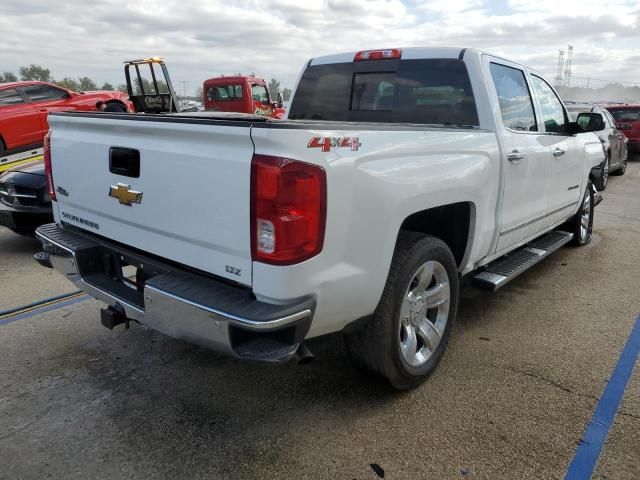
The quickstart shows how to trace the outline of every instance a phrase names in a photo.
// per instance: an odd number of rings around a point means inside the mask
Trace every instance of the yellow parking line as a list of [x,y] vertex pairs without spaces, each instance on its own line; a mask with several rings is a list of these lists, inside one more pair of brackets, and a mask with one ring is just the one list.
[[42,160],[43,156],[42,154],[39,154],[32,157],[31,157],[0,165],[0,172],[3,172],[12,168],[16,166],[37,160]]

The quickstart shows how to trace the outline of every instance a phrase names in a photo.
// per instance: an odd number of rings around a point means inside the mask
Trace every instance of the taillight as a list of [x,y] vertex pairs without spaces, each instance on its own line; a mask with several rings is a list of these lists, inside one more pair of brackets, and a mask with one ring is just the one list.
[[52,201],[56,201],[56,197],[53,180],[52,174],[51,157],[51,150],[50,141],[51,133],[52,132],[48,131],[44,138],[44,159],[45,175],[46,177],[49,195]]
[[357,52],[354,58],[354,62],[359,61],[373,60],[394,59],[401,59],[401,49],[386,49],[384,50],[372,50]]
[[251,220],[252,254],[253,260],[276,265],[289,265],[301,262],[315,256],[322,250],[326,216],[326,177],[324,169],[318,166],[291,159],[255,154],[252,159],[251,176]]

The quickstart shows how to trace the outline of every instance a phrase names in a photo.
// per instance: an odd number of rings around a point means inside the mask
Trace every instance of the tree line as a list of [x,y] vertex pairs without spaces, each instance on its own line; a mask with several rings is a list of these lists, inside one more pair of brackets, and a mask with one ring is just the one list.
[[85,76],[76,79],[69,77],[65,77],[56,81],[51,73],[50,69],[34,64],[30,64],[32,65],[19,67],[18,75],[12,72],[6,71],[0,74],[0,83],[8,82],[23,81],[41,81],[55,84],[67,89],[76,91],[103,90],[120,90],[126,93],[126,85],[122,84],[115,87],[107,81],[100,86],[90,78]]
[[[117,90],[127,93],[127,88],[125,83],[115,86],[105,81],[100,87],[94,80],[86,76],[76,78],[66,77],[56,80],[49,69],[37,64],[31,64],[28,66],[23,66],[19,67],[18,75],[12,72],[7,71],[0,73],[0,83],[20,81],[41,81],[55,84],[67,89],[75,91],[106,90]],[[289,88],[285,88],[281,89],[281,82],[272,77],[268,84],[268,89],[272,99],[277,99],[278,93],[282,93],[284,102],[289,102],[293,91]],[[145,92],[151,92],[154,90],[150,81],[143,77],[142,84]],[[160,79],[157,83],[160,92],[168,92],[168,86]],[[198,87],[196,91],[196,96],[202,100],[202,87]],[[140,86],[138,80],[134,78],[134,89],[140,92]],[[238,72],[235,76],[242,76]]]

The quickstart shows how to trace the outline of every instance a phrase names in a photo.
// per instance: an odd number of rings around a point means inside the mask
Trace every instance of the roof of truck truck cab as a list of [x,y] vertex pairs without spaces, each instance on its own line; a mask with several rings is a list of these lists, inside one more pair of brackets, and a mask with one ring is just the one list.
[[[474,50],[460,47],[393,47],[401,50],[402,54],[401,58],[404,60],[411,59],[436,58],[449,58],[454,59],[463,57],[467,51]],[[309,66],[336,63],[345,63],[353,61],[355,56],[359,51],[353,51],[312,58],[309,63]],[[380,50],[389,50],[391,47],[378,49],[368,49],[363,51]]]
[[204,84],[217,84],[240,83],[250,82],[255,83],[265,83],[264,79],[260,77],[250,76],[223,76],[219,77],[215,77],[204,80]]
[[[474,48],[456,47],[392,47],[401,51],[401,60],[426,59],[463,59],[470,55],[479,57],[483,55],[489,55],[494,58],[504,60],[530,70],[537,73],[534,69],[517,61],[496,55],[489,52]],[[336,63],[349,63],[354,61],[355,55],[361,51],[353,51],[311,58],[306,66],[311,66]],[[387,50],[393,49],[390,47],[387,48],[362,50],[364,51]]]

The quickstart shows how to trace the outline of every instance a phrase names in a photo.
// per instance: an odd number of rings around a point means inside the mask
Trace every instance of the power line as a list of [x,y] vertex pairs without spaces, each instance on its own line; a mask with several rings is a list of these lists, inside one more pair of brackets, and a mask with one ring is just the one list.
[[640,86],[640,82],[626,82],[615,80],[602,79],[596,78],[589,76],[580,76],[572,75],[572,78],[583,79],[583,80],[592,81],[608,82],[609,83],[616,84],[635,85]]

